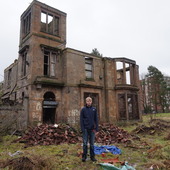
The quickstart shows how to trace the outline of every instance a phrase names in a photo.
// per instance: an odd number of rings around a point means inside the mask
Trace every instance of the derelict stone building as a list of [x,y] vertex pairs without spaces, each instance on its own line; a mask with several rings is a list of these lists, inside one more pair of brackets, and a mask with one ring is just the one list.
[[18,105],[22,106],[23,120],[21,120],[27,124],[48,123],[53,123],[66,122],[72,124],[79,122],[79,115],[81,107],[83,107],[86,96],[91,96],[93,99],[93,104],[98,110],[100,122],[109,122],[111,123],[118,120],[136,120],[140,119],[139,97],[139,81],[138,66],[135,61],[125,58],[112,58],[95,56],[91,54],[70,48],[66,48],[66,13],[49,6],[38,1],[34,0],[21,16],[20,38],[19,47],[19,54],[18,59],[13,62],[9,67],[5,69],[4,74],[5,78],[3,88],[4,93],[2,99],[5,104],[10,103],[11,107],[14,105]]

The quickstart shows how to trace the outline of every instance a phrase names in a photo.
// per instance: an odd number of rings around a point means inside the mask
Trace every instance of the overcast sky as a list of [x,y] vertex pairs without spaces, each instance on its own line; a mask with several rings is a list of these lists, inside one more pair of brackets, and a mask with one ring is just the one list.
[[[170,76],[170,8],[170,0],[40,0],[41,2],[67,13],[67,47],[91,53],[92,49],[97,48],[100,53],[107,57],[125,57],[136,61],[139,66],[139,74],[141,75],[147,73],[147,69],[149,65],[155,66],[157,68],[164,74]],[[20,16],[33,0],[1,0],[0,21],[1,21],[0,32],[0,81],[3,80],[4,69],[14,62],[14,60],[18,58],[20,22]]]

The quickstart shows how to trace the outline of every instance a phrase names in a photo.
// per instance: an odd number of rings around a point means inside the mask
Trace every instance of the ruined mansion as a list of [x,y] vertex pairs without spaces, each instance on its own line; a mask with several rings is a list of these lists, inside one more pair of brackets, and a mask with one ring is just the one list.
[[93,105],[97,108],[100,122],[108,122],[112,123],[121,120],[138,120],[141,118],[139,100],[139,75],[138,66],[135,61],[127,58],[117,58],[94,56],[96,55],[66,47],[66,18],[67,14],[63,12],[38,1],[33,0],[29,7],[25,10],[21,16],[19,50],[17,59],[8,67],[4,71],[4,79],[2,100],[5,105],[10,105],[11,108],[18,105],[20,109],[17,113],[22,115],[21,123],[23,123],[27,126],[42,123],[58,123],[63,122],[71,124],[79,123],[79,119],[80,109],[84,106],[86,97],[91,96],[93,100]]

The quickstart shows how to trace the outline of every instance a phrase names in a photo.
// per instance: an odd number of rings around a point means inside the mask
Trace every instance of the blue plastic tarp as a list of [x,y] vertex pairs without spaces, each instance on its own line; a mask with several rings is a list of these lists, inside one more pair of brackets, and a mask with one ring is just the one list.
[[110,152],[115,155],[120,154],[121,154],[121,150],[115,146],[113,145],[103,145],[101,146],[94,146],[94,150],[95,154],[99,155],[100,154]]

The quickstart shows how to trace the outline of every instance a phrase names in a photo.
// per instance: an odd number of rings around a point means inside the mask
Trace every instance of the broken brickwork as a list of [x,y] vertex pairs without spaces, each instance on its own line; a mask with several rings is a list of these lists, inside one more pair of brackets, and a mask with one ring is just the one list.
[[5,78],[3,88],[3,94],[2,99],[4,103],[10,103],[14,105],[21,104],[24,108],[24,113],[26,118],[27,124],[52,123],[52,124],[56,123],[65,122],[71,124],[75,124],[79,123],[79,113],[84,104],[85,99],[87,96],[91,96],[93,100],[93,104],[98,110],[100,122],[108,122],[112,123],[119,120],[140,120],[139,93],[139,81],[138,66],[134,60],[123,58],[112,58],[95,56],[91,54],[70,48],[66,48],[66,18],[67,14],[63,12],[38,1],[34,0],[21,16],[20,38],[18,59],[4,71]]

